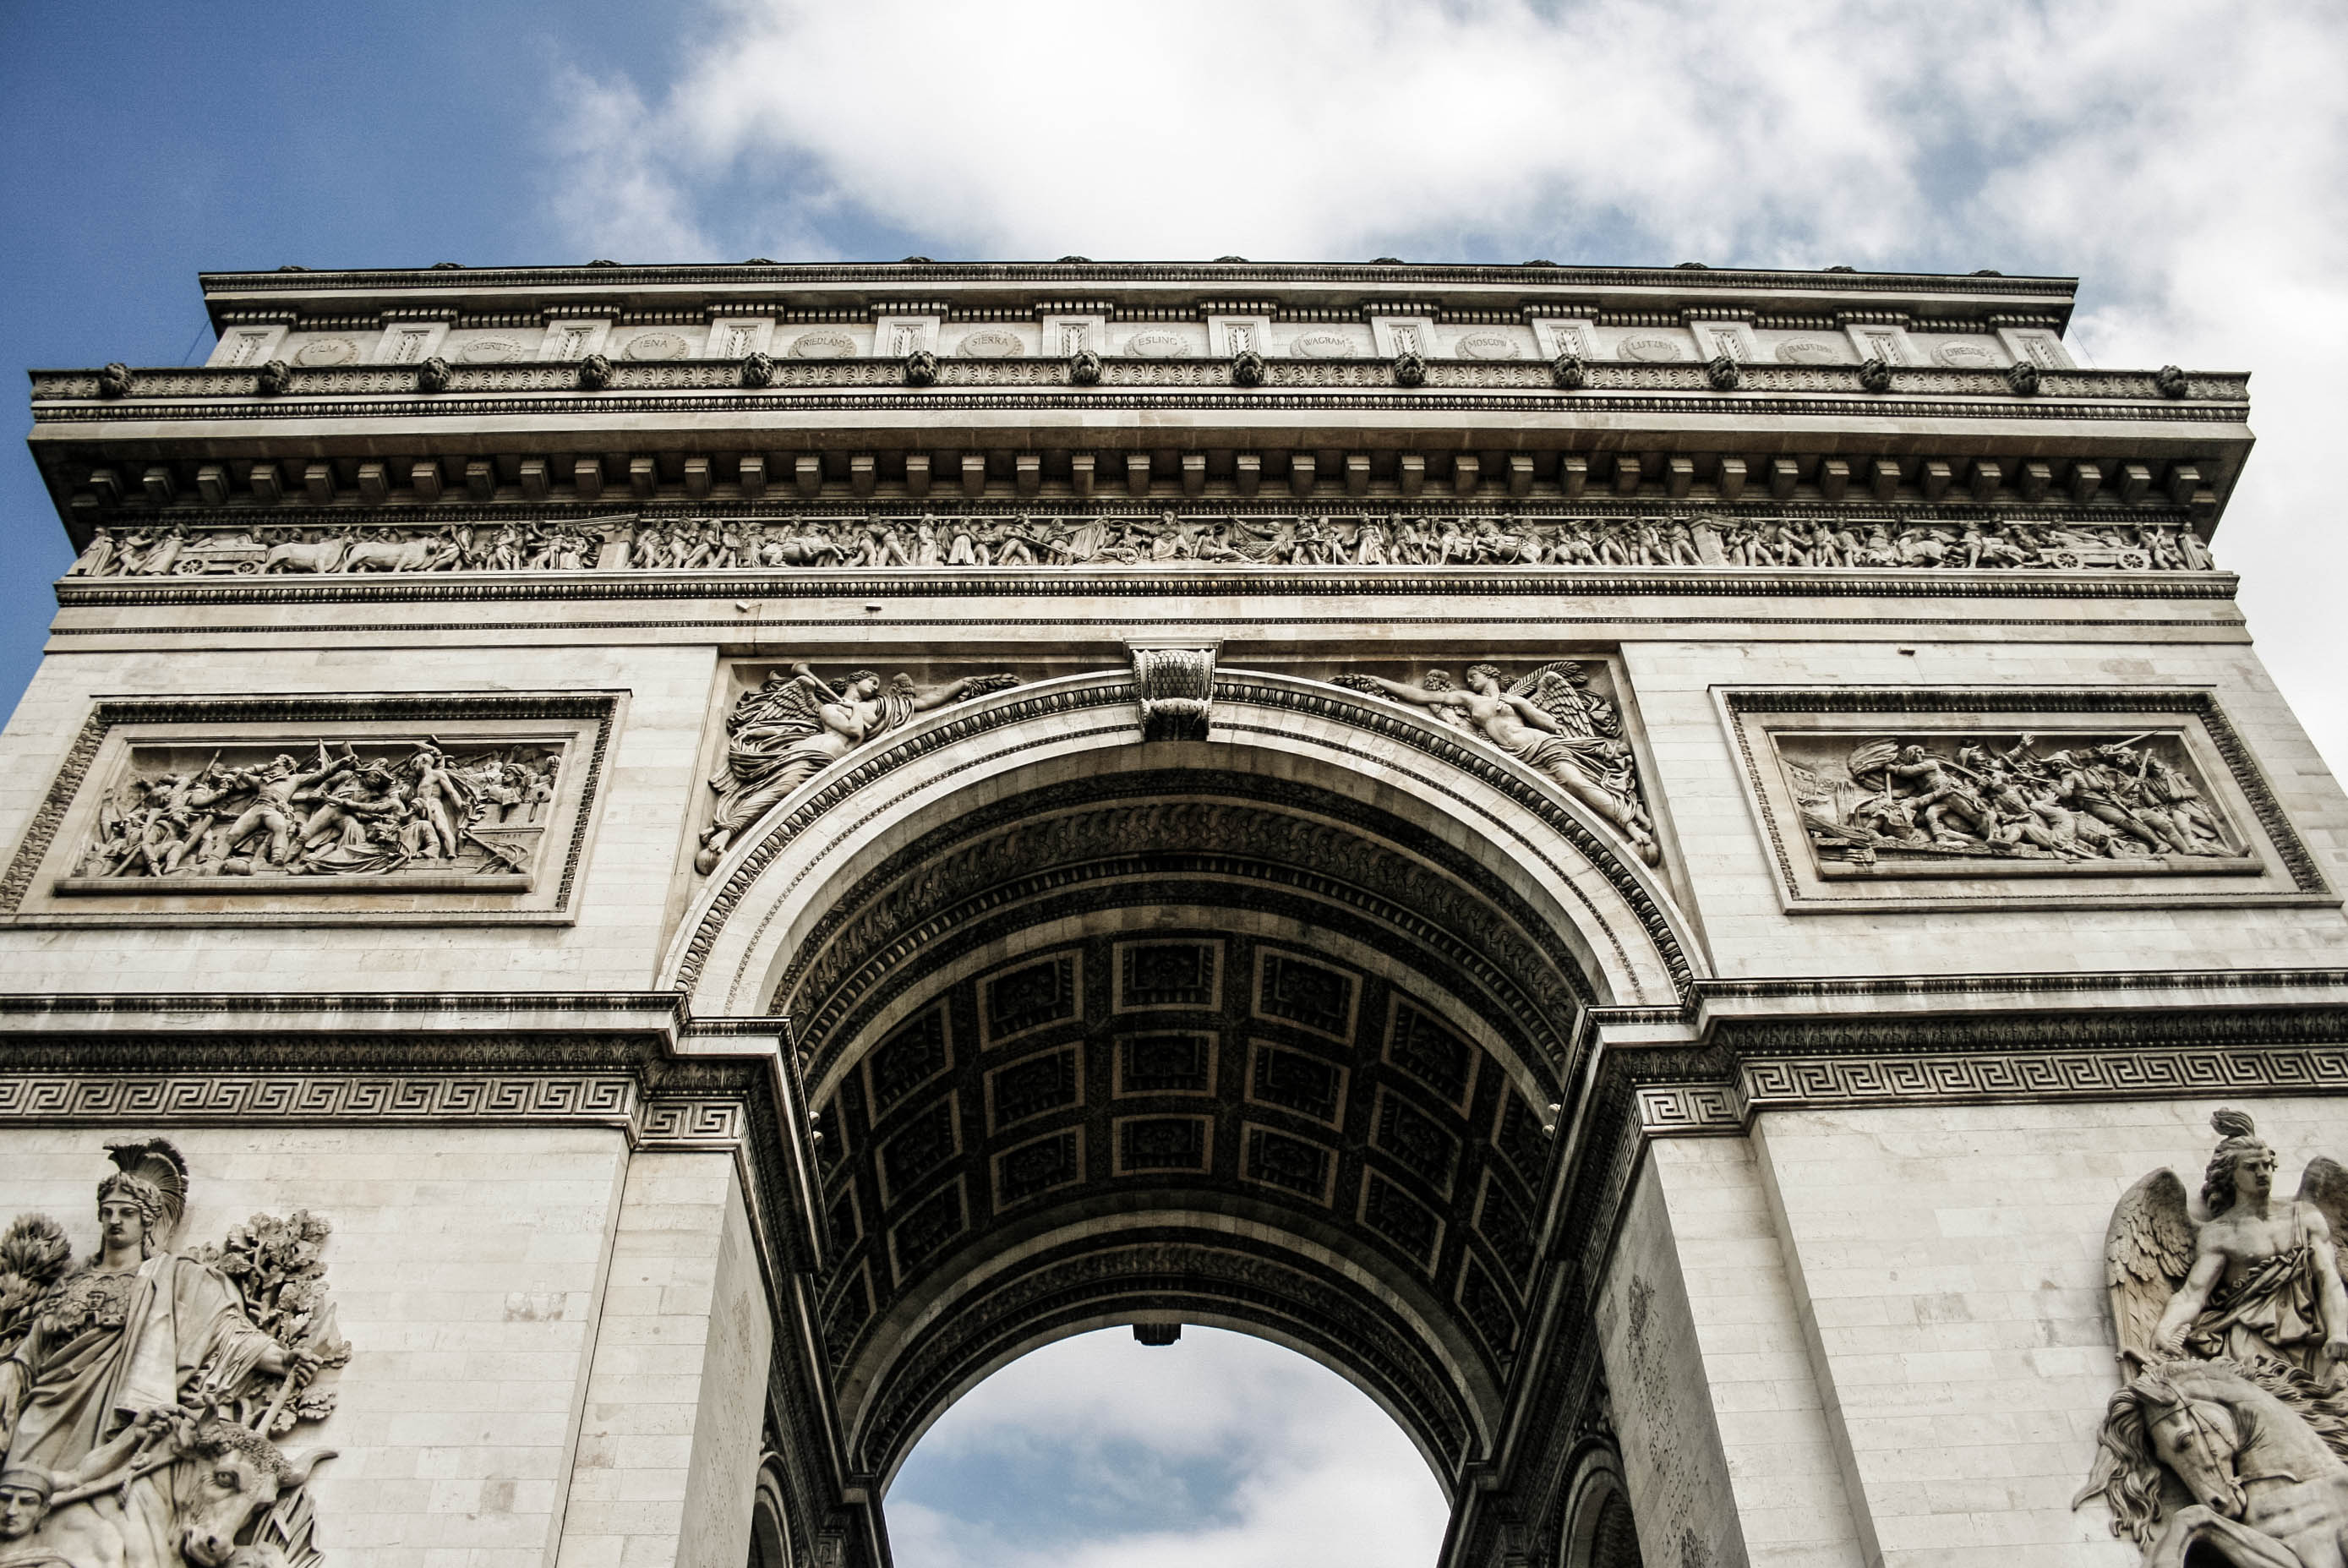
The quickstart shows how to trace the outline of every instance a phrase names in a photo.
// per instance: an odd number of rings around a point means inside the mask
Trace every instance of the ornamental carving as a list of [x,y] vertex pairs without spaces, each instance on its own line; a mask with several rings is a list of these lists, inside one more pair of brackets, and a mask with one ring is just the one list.
[[217,879],[353,878],[394,884],[418,877],[526,876],[537,862],[556,798],[561,749],[534,744],[449,748],[421,738],[315,740],[307,746],[135,743],[98,808],[96,822],[69,874],[69,884]]
[[1825,876],[2079,873],[2152,874],[2183,871],[2259,871],[2260,862],[2206,791],[2181,733],[2065,734],[2047,739],[2025,732],[1937,733],[1902,735],[1780,734],[1776,746],[1806,836]]
[[1335,683],[1353,690],[1416,707],[1445,723],[1478,736],[1552,781],[1612,827],[1649,866],[1660,864],[1661,856],[1620,709],[1594,683],[1590,665],[1571,660],[1548,664],[1510,681],[1498,666],[1478,664],[1467,670],[1464,686],[1455,686],[1445,670],[1430,670],[1412,683],[1365,675],[1339,676]]
[[2110,1510],[2112,1533],[2137,1541],[2147,1563],[2174,1568],[2194,1560],[2255,1565],[2340,1562],[2348,1545],[2348,1393],[2337,1386],[2348,1355],[2348,1292],[2334,1239],[2348,1222],[2348,1169],[2320,1155],[2307,1163],[2294,1199],[2274,1195],[2277,1158],[2247,1113],[2221,1109],[2211,1119],[2220,1140],[2207,1165],[2198,1219],[2181,1180],[2167,1168],[2142,1178],[2118,1202],[2106,1235],[2106,1276],[2125,1387],[2108,1402],[2093,1473],[2073,1506],[2100,1498]]
[[[1937,571],[2213,571],[2209,545],[2190,524],[1960,521],[1900,524],[1890,520],[1730,519],[1708,515],[1558,521],[1395,512],[1346,516],[1197,514],[1167,511],[1152,515],[687,519],[625,524],[541,520],[411,526],[191,530],[185,525],[101,527],[65,575],[77,579],[429,573],[932,568],[963,566],[1090,567],[1166,563],[1267,567],[1841,568]],[[625,549],[604,551],[607,535]]]
[[1777,687],[1724,690],[1717,695],[1761,832],[1789,909],[2073,907],[2085,901],[2230,907],[2252,899],[2332,901],[2328,882],[2240,737],[2206,689],[2138,687],[2046,688],[2007,685],[1991,687]]
[[218,1244],[181,1249],[178,1237],[191,1179],[188,1164],[172,1144],[158,1139],[108,1143],[117,1170],[97,1187],[98,1248],[77,1262],[67,1229],[44,1215],[20,1215],[0,1239],[0,1563],[57,1568],[312,1568],[320,1562],[306,1480],[332,1449],[283,1450],[276,1440],[332,1414],[335,1392],[312,1386],[320,1372],[348,1361],[326,1291],[321,1253],[332,1227],[317,1215],[255,1216]]
[[872,741],[910,723],[923,712],[1020,684],[1009,674],[972,675],[924,689],[901,672],[886,682],[873,670],[852,671],[835,686],[805,665],[794,665],[788,672],[779,670],[737,698],[726,720],[726,751],[724,767],[707,781],[717,799],[710,827],[702,834],[694,863],[698,873],[708,874],[735,837],[823,769]]

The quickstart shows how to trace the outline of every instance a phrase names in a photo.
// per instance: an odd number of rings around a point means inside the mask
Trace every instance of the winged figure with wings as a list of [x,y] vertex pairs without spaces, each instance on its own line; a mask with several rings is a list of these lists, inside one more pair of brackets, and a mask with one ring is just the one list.
[[2328,1387],[2348,1356],[2348,1295],[2334,1239],[2348,1223],[2348,1169],[2321,1155],[2308,1162],[2295,1199],[2272,1196],[2277,1160],[2246,1112],[2220,1109],[2211,1119],[2220,1140],[2208,1164],[2201,1194],[2208,1219],[2196,1223],[2180,1178],[2166,1168],[2145,1176],[2121,1198],[2106,1232],[2106,1274],[2123,1369],[2131,1378],[2156,1363],[2180,1358],[2281,1361]]
[[742,695],[726,721],[728,738],[726,767],[708,780],[719,799],[711,827],[702,836],[695,867],[707,875],[735,836],[814,775],[862,744],[949,702],[1019,684],[1007,673],[968,676],[923,690],[902,672],[886,683],[871,670],[853,671],[837,690],[804,664],[771,675],[762,686]]
[[1545,665],[1508,686],[1498,667],[1480,664],[1467,671],[1467,689],[1442,689],[1363,675],[1342,676],[1337,684],[1426,709],[1438,717],[1461,716],[1482,738],[1541,772],[1617,829],[1649,866],[1661,863],[1652,822],[1640,799],[1634,760],[1612,703],[1588,691],[1588,673],[1577,660]]

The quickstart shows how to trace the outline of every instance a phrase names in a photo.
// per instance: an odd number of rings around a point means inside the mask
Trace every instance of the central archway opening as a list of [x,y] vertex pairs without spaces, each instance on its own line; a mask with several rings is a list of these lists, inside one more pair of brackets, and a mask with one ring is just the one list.
[[1209,1562],[1235,1568],[1342,1562],[1367,1568],[1422,1568],[1437,1557],[1449,1511],[1442,1491],[1406,1433],[1354,1386],[1313,1361],[1259,1337],[1189,1325],[1172,1346],[1147,1346],[1124,1328],[1090,1331],[1037,1349],[1001,1368],[952,1406],[916,1443],[885,1497],[894,1556],[902,1568],[1027,1568],[1045,1563],[1123,1568]]
[[[1111,676],[993,704],[939,729],[941,756],[922,733],[796,805],[787,801],[720,866],[675,959],[696,995],[785,1017],[817,1128],[816,1171],[829,1242],[808,1305],[829,1372],[845,1486],[875,1503],[891,1496],[925,1433],[1002,1371],[1064,1343],[1108,1344],[1130,1357],[1181,1354],[1133,1343],[1134,1327],[1230,1330],[1308,1358],[1406,1438],[1439,1493],[1453,1533],[1477,1525],[1496,1470],[1527,1449],[1579,1443],[1596,1375],[1550,1365],[1562,1313],[1559,1122],[1587,1069],[1586,1008],[1673,995],[1686,951],[1647,876],[1546,794],[1426,726],[1369,736],[1353,700],[1267,676],[1233,687],[1212,740],[1136,743],[1104,707],[1120,688]],[[1587,1349],[1581,1325],[1560,1354]]]

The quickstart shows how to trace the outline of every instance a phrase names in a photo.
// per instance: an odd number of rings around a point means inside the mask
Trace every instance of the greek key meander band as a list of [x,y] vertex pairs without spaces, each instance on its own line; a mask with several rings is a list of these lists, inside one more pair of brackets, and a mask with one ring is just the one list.
[[729,1097],[648,1095],[633,1078],[619,1075],[479,1074],[345,1075],[317,1074],[185,1075],[39,1074],[0,1076],[0,1122],[140,1121],[215,1123],[255,1121],[375,1124],[519,1123],[602,1126],[623,1130],[636,1148],[731,1149],[745,1138],[749,1116],[741,1099]]
[[2067,1050],[1852,1058],[1783,1057],[1738,1064],[1731,1082],[1645,1085],[1635,1093],[1639,1126],[1650,1137],[1740,1134],[1763,1112],[1922,1104],[2071,1101],[2217,1095],[2248,1096],[2339,1092],[2348,1088],[2348,1046],[2279,1049]]

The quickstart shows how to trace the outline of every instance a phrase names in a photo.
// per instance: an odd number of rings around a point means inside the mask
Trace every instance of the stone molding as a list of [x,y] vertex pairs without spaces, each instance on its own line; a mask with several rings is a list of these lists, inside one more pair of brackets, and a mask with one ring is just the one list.
[[[134,368],[128,394],[105,397],[98,370],[32,370],[32,401],[47,422],[315,418],[395,415],[403,418],[569,411],[605,414],[755,408],[788,399],[789,405],[1103,407],[1161,405],[1160,388],[1189,407],[1435,408],[1472,407],[1609,412],[1653,411],[1679,393],[1747,418],[1849,411],[1846,398],[1872,416],[1958,419],[1983,418],[2081,420],[2118,417],[2173,423],[2240,419],[2248,405],[2247,373],[2194,373],[2181,399],[2163,395],[2150,371],[2046,370],[2034,396],[2017,394],[2003,369],[1893,367],[1887,391],[1866,389],[1860,366],[1742,366],[1733,404],[1700,365],[1590,360],[1578,388],[1560,388],[1547,362],[1425,359],[1424,391],[1398,388],[1395,363],[1383,357],[1265,360],[1260,390],[1236,388],[1230,359],[1106,357],[1093,384],[1076,381],[1067,359],[940,359],[932,386],[908,388],[904,364],[891,357],[773,361],[767,386],[745,387],[742,361],[616,362],[604,387],[583,391],[574,362],[449,366],[444,390],[422,395],[412,366],[292,368],[280,390],[264,397],[258,368]],[[1363,397],[1337,395],[1349,388],[1377,389]]]
[[[1194,261],[1190,262],[940,262],[911,257],[898,263],[772,263],[349,269],[204,273],[199,278],[210,297],[372,292],[483,292],[522,288],[616,291],[646,285],[715,284],[739,290],[820,284],[870,287],[1034,282],[1061,294],[1071,288],[1096,291],[1140,282],[1260,291],[1307,284],[1488,286],[1539,296],[1596,289],[1641,289],[1683,293],[1826,293],[1874,294],[1907,304],[1921,287],[1936,296],[2023,297],[2068,307],[2076,282],[2067,277],[1765,271],[1727,268],[1639,268],[1514,263]],[[1548,303],[1527,303],[1528,312],[1550,312]],[[617,314],[610,307],[568,307]]]
[[788,1019],[693,1019],[675,993],[356,995],[0,995],[0,1037],[8,1061],[0,1070],[0,1124],[431,1125],[597,1127],[623,1133],[632,1148],[729,1153],[738,1164],[763,1244],[786,1271],[818,1267],[825,1251],[798,1074],[782,1047]]
[[[459,692],[355,696],[104,697],[95,700],[0,880],[0,923],[52,924],[535,923],[572,919],[622,698],[613,692]],[[260,727],[295,725],[319,727],[394,726],[414,730],[457,724],[524,725],[547,721],[584,726],[575,754],[564,766],[557,805],[570,818],[565,841],[538,870],[549,894],[506,908],[430,910],[200,911],[170,907],[174,900],[216,896],[201,879],[141,882],[138,891],[155,906],[130,912],[86,913],[44,906],[28,910],[43,870],[58,853],[58,837],[90,789],[108,787],[92,774],[111,736],[129,727],[203,730],[203,739],[219,743],[247,741]],[[273,895],[282,901],[314,896],[290,878]],[[366,893],[412,897],[388,882]],[[337,889],[333,903],[351,903],[350,891]]]
[[876,593],[898,598],[1298,596],[1447,597],[1490,598],[1565,594],[1616,597],[2124,599],[2230,601],[2239,580],[2228,572],[2005,571],[1792,567],[1735,568],[1533,566],[1270,566],[1236,568],[1194,563],[1125,567],[992,567],[944,571],[853,569],[469,573],[245,577],[61,579],[55,586],[60,607],[451,602],[669,601],[754,595],[762,600],[835,599]]

